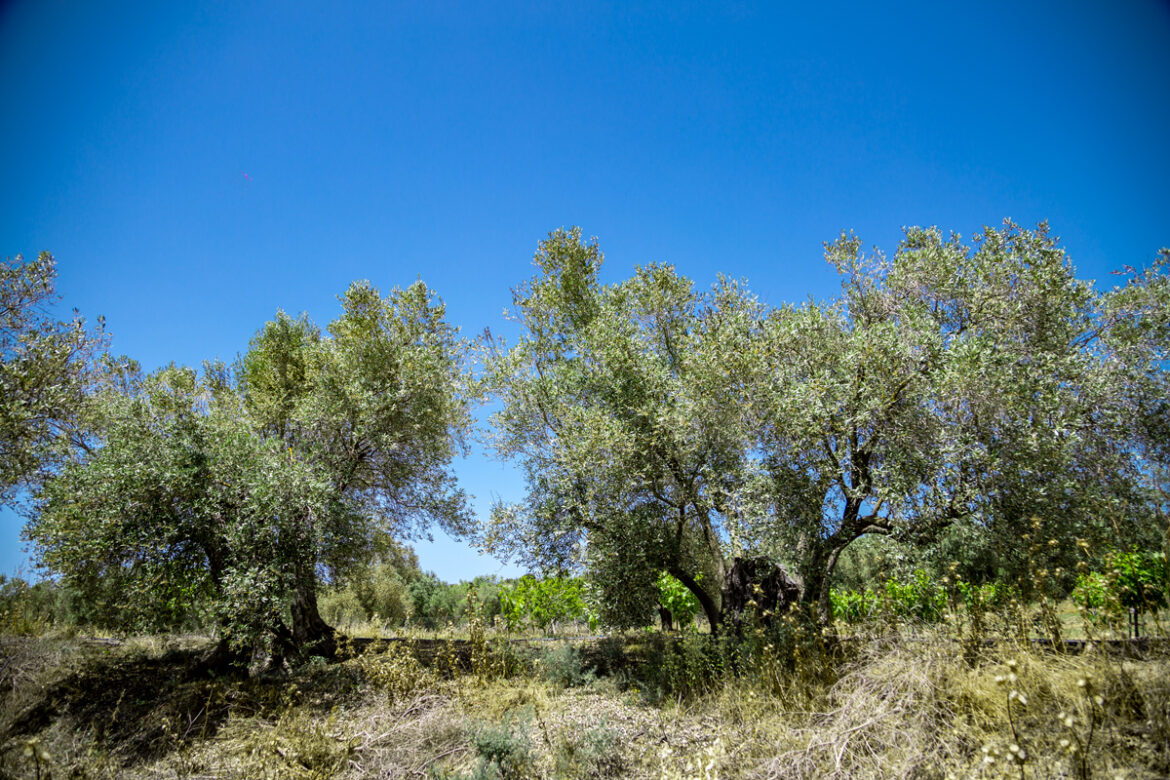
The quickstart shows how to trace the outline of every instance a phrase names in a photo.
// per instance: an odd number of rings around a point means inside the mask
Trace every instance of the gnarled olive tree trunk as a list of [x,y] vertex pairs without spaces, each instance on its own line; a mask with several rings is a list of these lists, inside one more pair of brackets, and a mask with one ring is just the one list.
[[802,597],[802,585],[780,567],[763,557],[745,558],[736,557],[727,572],[722,588],[722,621],[738,634],[742,631],[747,615],[753,611],[763,625],[770,626],[778,616],[785,613]]

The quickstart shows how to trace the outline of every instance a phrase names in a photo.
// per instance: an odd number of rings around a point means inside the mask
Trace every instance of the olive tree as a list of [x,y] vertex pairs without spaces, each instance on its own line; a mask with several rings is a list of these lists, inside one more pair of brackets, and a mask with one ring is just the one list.
[[354,283],[342,298],[343,313],[323,335],[305,317],[295,320],[282,313],[257,333],[236,369],[242,399],[257,425],[326,471],[337,491],[355,508],[394,535],[409,537],[436,525],[457,536],[471,529],[465,494],[459,488],[449,464],[462,450],[471,421],[462,378],[466,344],[458,338],[456,329],[445,322],[445,307],[420,281],[383,299],[368,283]]
[[1124,419],[1132,425],[1133,455],[1139,459],[1141,473],[1147,478],[1146,483],[1170,553],[1170,528],[1167,524],[1167,514],[1170,509],[1170,380],[1166,370],[1170,356],[1170,263],[1170,249],[1163,247],[1150,267],[1139,269],[1127,266],[1118,272],[1126,281],[1103,296],[1104,323],[1102,338],[1124,376],[1119,395],[1124,411]]
[[1080,279],[1045,225],[1028,231],[1010,223],[978,234],[973,248],[934,229],[910,229],[893,258],[862,253],[860,240],[847,235],[827,246],[826,257],[842,277],[842,295],[834,301],[768,308],[726,279],[701,294],[668,266],[640,267],[631,279],[611,286],[598,282],[602,253],[575,230],[554,232],[536,254],[537,276],[514,292],[514,316],[523,329],[516,345],[491,347],[486,384],[503,405],[495,419],[497,452],[521,459],[530,489],[524,502],[496,508],[486,541],[500,551],[518,551],[546,568],[581,562],[607,597],[603,603],[630,622],[644,619],[654,602],[652,582],[666,570],[696,595],[714,628],[722,617],[721,592],[732,558],[764,556],[790,567],[800,577],[800,598],[821,621],[829,618],[828,588],[840,553],[866,534],[895,534],[921,548],[956,530],[983,545],[998,539],[1003,565],[1013,566],[1041,540],[1068,558],[1074,539],[1138,536],[1150,529],[1149,466],[1139,456],[1131,409],[1140,404],[1150,442],[1159,441],[1165,406],[1148,398],[1165,373],[1147,341],[1165,330],[1157,271],[1104,299]]
[[[445,319],[445,307],[421,281],[404,290],[395,290],[385,299],[368,283],[354,283],[341,298],[343,312],[324,335],[305,317],[295,320],[281,313],[256,334],[236,370],[240,395],[256,424],[323,472],[351,512],[369,519],[370,531],[361,537],[366,562],[378,551],[381,537],[408,538],[436,525],[457,536],[471,527],[466,500],[448,466],[461,450],[470,419],[462,384],[465,346]],[[296,595],[315,636],[332,633],[317,613],[315,579]]]
[[[421,282],[383,298],[369,283],[354,284],[342,298],[343,312],[324,335],[306,318],[292,319],[280,313],[256,335],[233,372],[213,365],[200,377],[189,369],[167,368],[128,391],[103,394],[90,445],[68,468],[46,482],[29,533],[44,564],[99,596],[103,587],[123,595],[107,600],[112,607],[146,603],[134,594],[163,596],[154,606],[171,605],[154,620],[161,625],[195,609],[207,609],[226,636],[239,645],[275,637],[278,651],[332,653],[333,631],[320,616],[317,601],[319,586],[370,560],[386,538],[422,533],[433,523],[457,534],[469,526],[466,502],[448,465],[460,448],[469,417],[462,389],[461,343],[444,318],[444,307]],[[94,517],[96,533],[85,530]]]
[[12,501],[20,488],[31,486],[48,473],[79,444],[84,444],[81,419],[87,398],[98,377],[107,340],[100,320],[95,328],[88,327],[77,311],[69,321],[54,320],[49,308],[55,303],[56,263],[51,254],[44,252],[35,260],[25,262],[21,256],[0,262],[0,504]]
[[106,392],[99,401],[100,444],[47,481],[36,499],[37,512],[25,531],[37,548],[40,562],[89,600],[91,613],[107,625],[140,630],[159,630],[190,622],[207,622],[217,627],[228,642],[243,647],[274,636],[283,652],[313,640],[289,595],[312,586],[318,565],[342,564],[365,532],[365,519],[349,510],[333,490],[326,475],[275,439],[258,434],[236,395],[190,369],[170,366],[143,379],[131,393]]
[[645,623],[657,601],[657,577],[666,570],[694,593],[714,628],[720,625],[720,589],[724,574],[724,500],[745,456],[744,430],[734,386],[720,373],[728,357],[750,333],[754,303],[729,282],[701,295],[670,266],[652,265],[638,269],[630,280],[606,287],[597,280],[603,257],[595,242],[586,243],[577,229],[553,232],[534,257],[539,275],[515,291],[513,315],[524,331],[515,346],[492,345],[485,382],[503,406],[494,417],[496,452],[521,459],[530,490],[522,503],[496,506],[486,541],[499,554],[519,553],[535,566],[555,570],[582,563],[602,592],[603,619],[615,623]]
[[803,580],[805,599],[827,618],[829,580],[842,550],[866,533],[895,534],[922,545],[957,523],[980,535],[1016,540],[1000,547],[1001,555],[1018,556],[1030,548],[1020,540],[1035,534],[1067,551],[1076,536],[1104,535],[1106,518],[1121,519],[1142,476],[1132,456],[1114,363],[1102,344],[1100,301],[1088,283],[1077,280],[1072,265],[1043,226],[1032,232],[1008,223],[1001,229],[985,229],[972,248],[935,230],[909,229],[894,258],[863,254],[859,240],[847,235],[827,247],[827,258],[842,275],[843,295],[834,302],[774,309],[765,321],[750,401],[755,446],[754,477],[744,484],[741,534],[797,568]]

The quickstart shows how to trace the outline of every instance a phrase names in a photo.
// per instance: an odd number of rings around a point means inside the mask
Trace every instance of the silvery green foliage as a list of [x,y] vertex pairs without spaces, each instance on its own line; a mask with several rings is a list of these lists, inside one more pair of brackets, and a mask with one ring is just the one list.
[[759,458],[745,497],[745,534],[792,563],[819,589],[822,613],[827,603],[827,578],[841,550],[864,533],[895,533],[922,544],[957,521],[982,529],[989,538],[999,538],[1000,569],[1019,570],[1030,547],[1021,537],[1055,541],[1067,564],[1074,538],[1148,530],[1149,507],[1141,504],[1142,469],[1134,456],[1132,432],[1124,402],[1126,373],[1101,336],[1109,320],[1090,284],[1076,279],[1073,266],[1043,225],[1031,232],[1008,222],[1002,229],[984,229],[971,247],[934,229],[910,229],[893,259],[862,253],[860,241],[848,235],[827,247],[827,258],[842,274],[843,296],[828,304],[781,308],[770,313],[765,326],[759,388],[753,406]]
[[337,501],[326,476],[277,440],[257,434],[233,393],[216,393],[191,369],[169,367],[145,378],[133,393],[106,393],[101,400],[101,444],[46,482],[37,500],[37,512],[25,533],[35,542],[42,563],[92,600],[95,616],[107,625],[129,629],[161,629],[205,620],[243,644],[280,625],[287,594],[296,587],[296,579],[331,557],[347,553],[337,543],[362,531],[362,520]]
[[1043,565],[1070,564],[1073,538],[1148,537],[1160,499],[1149,491],[1165,454],[1165,263],[1132,278],[1128,286],[1103,297],[1082,281],[1044,224],[1030,231],[1008,222],[974,236],[972,245],[933,229],[909,229],[893,258],[862,252],[861,241],[847,234],[826,247],[826,258],[842,276],[842,293],[836,300],[767,308],[737,284],[722,279],[708,292],[698,292],[669,266],[648,265],[617,285],[600,284],[601,252],[576,230],[553,232],[535,257],[538,275],[515,291],[513,315],[524,330],[515,346],[492,345],[485,385],[503,404],[495,419],[497,452],[522,459],[530,487],[525,502],[497,507],[484,538],[490,547],[548,567],[584,564],[622,623],[645,620],[658,571],[667,570],[690,587],[712,617],[718,616],[716,583],[708,592],[696,582],[721,583],[726,555],[762,552],[796,569],[804,582],[804,599],[828,615],[828,583],[841,550],[865,534],[895,534],[923,549],[952,527],[985,544],[1000,571],[1019,571],[1039,543],[1046,544]]
[[265,432],[277,436],[332,475],[336,487],[357,510],[376,519],[381,526],[399,536],[422,532],[433,523],[458,536],[471,528],[465,498],[448,466],[462,451],[470,420],[463,384],[465,345],[444,319],[445,307],[421,281],[383,297],[365,282],[353,284],[341,299],[344,311],[323,336],[305,317],[295,321],[282,313],[257,334],[237,367],[241,394],[250,413]]
[[203,373],[171,366],[120,392],[109,390],[95,398],[91,442],[65,469],[45,483],[27,532],[44,563],[105,607],[106,623],[160,628],[191,620],[207,620],[240,645],[274,635],[287,645],[325,637],[329,631],[317,614],[316,591],[321,577],[333,578],[369,560],[387,534],[411,533],[435,522],[456,533],[468,526],[464,499],[448,469],[469,419],[461,387],[460,343],[443,318],[443,305],[420,283],[383,299],[369,284],[354,284],[342,299],[344,311],[323,336],[307,319],[294,320],[282,314],[262,329],[231,375],[223,365],[208,365]]
[[0,503],[12,500],[17,489],[33,485],[69,454],[71,443],[78,442],[86,398],[103,372],[101,364],[106,341],[100,318],[96,328],[88,328],[77,311],[69,321],[56,321],[48,310],[55,301],[56,266],[54,258],[45,251],[36,260],[25,262],[20,256],[0,263]]
[[1141,269],[1127,267],[1118,273],[1126,280],[1103,297],[1104,322],[1103,335],[1116,364],[1125,374],[1119,397],[1124,409],[1124,418],[1132,425],[1135,454],[1140,458],[1142,473],[1149,479],[1163,518],[1170,507],[1170,383],[1166,370],[1170,353],[1170,249],[1163,248],[1149,267]]
[[[503,404],[493,419],[496,451],[507,457],[521,457],[530,491],[522,504],[496,506],[484,542],[498,553],[519,555],[532,565],[553,569],[583,564],[601,590],[604,621],[621,624],[642,622],[654,606],[658,573],[665,569],[689,585],[715,618],[723,565],[724,499],[744,460],[746,443],[734,377],[726,375],[727,362],[752,329],[756,304],[729,281],[706,293],[698,293],[668,265],[640,267],[629,281],[607,286],[597,280],[602,254],[576,230],[553,232],[534,258],[539,274],[514,292],[513,316],[524,332],[515,346],[492,345],[485,385]],[[703,574],[715,589],[706,592],[696,581]]]

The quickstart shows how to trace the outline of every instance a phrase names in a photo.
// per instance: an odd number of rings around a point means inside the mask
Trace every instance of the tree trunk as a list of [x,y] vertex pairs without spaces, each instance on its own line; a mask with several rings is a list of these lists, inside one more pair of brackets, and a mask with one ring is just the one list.
[[832,575],[840,555],[853,540],[842,542],[831,539],[814,544],[801,572],[803,584],[800,600],[822,626],[826,626],[832,623],[831,585]]
[[724,617],[737,633],[741,632],[745,621],[750,613],[765,626],[770,626],[777,617],[785,612],[800,599],[801,586],[781,568],[765,558],[755,558],[736,558],[725,576],[722,594],[722,604]]
[[673,567],[667,571],[682,583],[699,601],[709,622],[712,636],[719,634],[722,617],[721,605],[717,603],[706,590],[701,587],[695,579],[679,568]]
[[247,666],[247,653],[231,649],[228,639],[224,637],[219,639],[213,648],[200,656],[188,671],[188,679],[195,679],[207,676],[220,676],[235,672],[243,673]]
[[829,565],[830,558],[835,562],[836,554],[831,555],[825,543],[818,541],[812,544],[800,572],[803,581],[800,598],[800,602],[821,625],[828,625],[831,621],[831,611]]
[[333,658],[336,652],[335,630],[321,618],[318,609],[315,580],[304,578],[294,594],[290,608],[292,623],[291,630],[295,651],[302,656],[318,656]]

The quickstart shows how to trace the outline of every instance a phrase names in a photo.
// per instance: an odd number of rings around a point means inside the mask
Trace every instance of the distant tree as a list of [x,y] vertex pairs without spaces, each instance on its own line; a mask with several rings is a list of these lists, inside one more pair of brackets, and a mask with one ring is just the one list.
[[410,617],[409,583],[424,575],[419,568],[417,558],[410,549],[388,540],[384,550],[378,554],[372,565],[363,566],[359,572],[347,578],[369,619],[375,615],[387,622],[400,625]]
[[567,622],[583,622],[591,619],[586,601],[584,583],[579,577],[546,577],[538,579],[529,574],[501,585],[499,592],[500,613],[509,629],[515,630],[529,625],[546,632],[552,631],[560,624]]
[[432,630],[440,628],[449,623],[458,623],[463,614],[467,587],[456,584],[449,584],[442,581],[433,572],[427,572],[412,581],[406,586],[411,606],[410,620],[415,625]]

